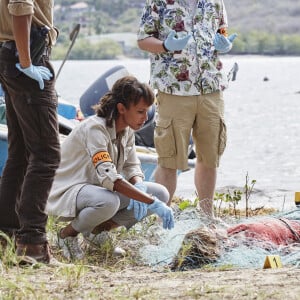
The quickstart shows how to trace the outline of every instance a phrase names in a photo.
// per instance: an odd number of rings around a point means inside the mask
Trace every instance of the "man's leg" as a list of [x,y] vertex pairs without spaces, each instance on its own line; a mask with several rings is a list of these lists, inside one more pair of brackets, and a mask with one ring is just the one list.
[[27,162],[24,179],[20,196],[16,204],[16,211],[19,219],[20,227],[16,235],[16,252],[18,256],[26,255],[46,263],[50,261],[49,245],[48,245],[46,232],[47,216],[45,212],[45,208],[56,170],[59,164],[60,158],[60,145],[58,133],[57,110],[57,98],[54,87],[54,80],[46,81],[44,90],[40,90],[32,79],[26,76],[21,75],[10,82],[7,88],[10,93],[14,93],[13,101],[11,101],[20,128],[22,128],[21,133],[25,145]]
[[216,182],[217,174],[217,169],[215,168],[210,168],[206,166],[201,162],[197,162],[196,164],[195,171],[195,177],[194,179],[197,192],[199,200],[200,209],[207,215],[212,217],[214,216],[213,209],[213,202]]
[[171,204],[172,199],[176,190],[177,182],[177,171],[176,169],[172,169],[159,166],[157,166],[154,177],[156,183],[159,183],[166,187],[170,195],[169,201],[167,202],[168,206],[172,205]]
[[13,100],[6,92],[6,114],[8,129],[8,156],[2,175],[0,183],[0,205],[1,209],[0,214],[0,230],[2,231],[11,237],[13,237],[15,233],[20,227],[18,216],[16,212],[16,205],[20,196],[27,164],[25,144],[22,135],[22,130],[20,126],[12,104]]
[[224,121],[224,104],[222,92],[215,92],[210,94],[200,95],[198,99],[198,107],[196,121],[193,128],[193,138],[195,145],[197,160],[195,171],[195,185],[198,195],[200,201],[199,206],[204,213],[213,218],[213,203],[217,174],[217,170],[220,158],[226,146],[226,127]]
[[[21,196],[17,208],[20,224],[20,229],[17,235],[17,244],[39,244],[47,242],[46,231],[47,215],[45,212],[45,208],[56,170],[59,164],[60,158],[60,145],[57,132],[58,130],[56,112],[55,106],[29,105],[21,105],[17,108],[20,114],[23,106],[23,111],[27,116],[22,123],[26,148],[28,155],[28,165],[23,183]],[[18,102],[20,103],[22,99],[20,98]]]

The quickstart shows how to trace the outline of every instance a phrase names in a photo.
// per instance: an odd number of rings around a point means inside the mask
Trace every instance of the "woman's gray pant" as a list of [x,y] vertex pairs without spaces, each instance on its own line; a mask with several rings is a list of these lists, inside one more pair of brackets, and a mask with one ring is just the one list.
[[[71,223],[73,228],[77,231],[83,233],[91,232],[96,226],[110,219],[117,224],[129,228],[139,221],[135,220],[133,208],[132,210],[127,210],[130,200],[131,199],[119,193],[110,191],[104,188],[93,185],[85,185],[80,191],[77,196],[76,207],[77,205],[77,216]],[[166,188],[158,183],[150,182],[144,182],[147,187],[147,193],[153,195],[163,202],[167,203],[169,199],[169,194]],[[148,211],[148,216],[152,213]]]

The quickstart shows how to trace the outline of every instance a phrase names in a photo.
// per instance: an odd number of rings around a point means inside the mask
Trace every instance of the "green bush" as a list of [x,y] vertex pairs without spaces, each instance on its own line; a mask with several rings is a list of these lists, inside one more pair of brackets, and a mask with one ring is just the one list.
[[[96,43],[92,43],[84,39],[79,39],[74,46],[70,54],[69,59],[80,60],[88,60],[111,59],[115,59],[123,53],[122,48],[118,43],[112,40],[107,39],[103,39],[103,40]],[[52,55],[52,60],[60,60],[64,58],[67,52],[69,45],[65,43],[59,44],[53,48]]]

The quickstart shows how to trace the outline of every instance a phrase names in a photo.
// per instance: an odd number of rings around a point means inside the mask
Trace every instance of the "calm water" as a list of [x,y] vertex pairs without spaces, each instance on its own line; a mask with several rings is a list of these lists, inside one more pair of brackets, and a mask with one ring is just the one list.
[[[228,138],[227,147],[222,158],[218,174],[217,188],[230,187],[242,189],[245,184],[246,173],[248,173],[250,180],[254,179],[257,181],[255,185],[256,192],[251,196],[253,206],[261,205],[287,208],[293,206],[294,192],[300,190],[300,80],[300,57],[255,57],[225,56],[223,60],[224,68],[229,71],[235,61],[240,65],[236,81],[230,83],[229,89],[225,91],[225,115],[228,131]],[[57,91],[68,101],[78,104],[80,97],[84,92],[99,76],[112,67],[118,65],[123,65],[134,75],[142,81],[149,81],[149,60],[114,60],[110,61],[67,61],[57,81]],[[193,171],[189,171],[180,175],[176,195],[191,198],[195,197],[193,182]],[[55,61],[54,65],[57,70],[61,62]],[[268,78],[267,82],[263,78]]]

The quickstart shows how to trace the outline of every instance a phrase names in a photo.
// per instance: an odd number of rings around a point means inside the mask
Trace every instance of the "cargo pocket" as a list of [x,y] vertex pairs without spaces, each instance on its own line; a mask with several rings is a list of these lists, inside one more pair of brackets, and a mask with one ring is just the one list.
[[172,119],[161,120],[157,119],[156,126],[154,134],[154,141],[156,150],[160,158],[161,157],[171,157],[175,155],[176,153],[175,142],[172,124]]
[[54,108],[48,106],[42,105],[40,105],[35,107],[37,121],[36,121],[39,127],[40,131],[40,136],[42,139],[46,139],[50,140],[50,138],[52,138],[56,139],[57,138],[58,130],[57,116],[56,111]]
[[220,121],[220,125],[219,142],[219,147],[218,154],[221,155],[223,154],[226,146],[227,140],[227,130],[226,125],[224,121],[225,120],[221,118]]

